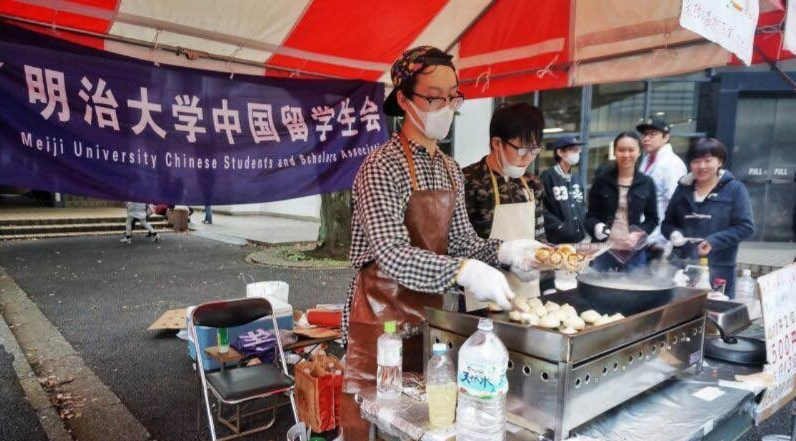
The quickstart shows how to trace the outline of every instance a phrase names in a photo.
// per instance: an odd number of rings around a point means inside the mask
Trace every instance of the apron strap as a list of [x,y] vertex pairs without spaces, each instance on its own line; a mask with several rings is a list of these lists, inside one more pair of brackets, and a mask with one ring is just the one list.
[[[501,205],[500,200],[498,186],[497,181],[495,177],[491,168],[487,165],[491,180],[493,188],[493,194],[495,202],[496,207]],[[525,176],[521,176],[520,179],[521,182],[528,194],[529,200],[528,202],[534,202],[535,198],[528,185]]]
[[407,139],[403,133],[399,131],[399,138],[401,142],[405,157],[407,161],[408,165],[408,169],[410,176],[413,191],[418,191],[419,189],[418,183],[416,175],[415,167],[412,153],[409,147]]
[[[419,191],[419,188],[413,156],[406,137],[402,132],[399,132],[399,138],[401,142],[405,157],[407,161],[413,191]],[[458,192],[458,185],[453,173],[451,170],[449,162],[445,160],[444,155],[442,159],[444,163],[451,186],[454,192]],[[441,151],[439,153],[445,155]]]

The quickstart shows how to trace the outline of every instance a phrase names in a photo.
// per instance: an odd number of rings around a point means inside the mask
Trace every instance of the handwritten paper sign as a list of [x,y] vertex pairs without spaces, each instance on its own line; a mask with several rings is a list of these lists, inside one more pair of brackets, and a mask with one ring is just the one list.
[[787,1],[787,7],[784,34],[784,43],[783,45],[784,49],[796,54],[796,2],[792,1]]
[[774,375],[775,379],[775,384],[765,392],[757,411],[757,421],[763,421],[773,414],[795,396],[794,386],[796,378],[796,294],[796,263],[758,278],[760,290],[766,341],[767,355],[767,364],[763,370]]
[[680,18],[680,26],[692,31],[721,46],[733,53],[747,65],[751,64],[755,34],[759,13],[759,7],[758,0],[683,0]]

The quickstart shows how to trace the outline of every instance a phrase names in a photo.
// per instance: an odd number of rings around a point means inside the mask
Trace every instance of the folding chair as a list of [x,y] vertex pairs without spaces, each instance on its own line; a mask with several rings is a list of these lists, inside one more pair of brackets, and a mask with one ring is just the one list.
[[[260,410],[241,415],[240,405],[258,399],[269,397],[286,392],[290,399],[294,420],[298,422],[297,410],[294,395],[294,379],[288,373],[281,341],[276,339],[281,369],[272,364],[262,364],[250,367],[240,367],[213,372],[206,374],[203,364],[202,355],[204,348],[200,347],[195,326],[202,326],[214,328],[231,328],[244,325],[258,319],[271,316],[274,334],[279,335],[278,325],[271,304],[267,299],[259,297],[207,303],[200,305],[192,311],[189,322],[189,331],[196,346],[197,359],[202,389],[212,440],[217,441],[229,440],[265,430],[272,426],[278,405],[273,406],[274,418],[266,425],[241,432],[241,417],[269,410]],[[218,401],[218,420],[235,433],[222,439],[217,438],[208,389]],[[222,411],[223,405],[235,405],[237,414],[230,418],[224,418]]]

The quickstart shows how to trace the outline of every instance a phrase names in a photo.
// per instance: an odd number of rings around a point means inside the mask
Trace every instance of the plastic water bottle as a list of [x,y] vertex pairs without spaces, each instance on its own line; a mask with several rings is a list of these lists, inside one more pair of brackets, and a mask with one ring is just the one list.
[[228,328],[217,328],[217,337],[218,351],[221,355],[229,352],[229,347]]
[[449,427],[454,422],[457,396],[457,387],[455,366],[449,355],[447,346],[443,343],[433,344],[432,355],[427,364],[426,379],[426,390],[427,394],[430,420],[432,427],[439,428]]
[[396,333],[396,321],[389,321],[384,323],[384,333],[377,339],[377,362],[378,366],[377,375],[377,394],[379,399],[392,400],[399,398],[402,392],[402,340]]
[[698,281],[694,288],[707,290],[712,292],[712,286],[710,282],[710,276],[708,259],[704,257],[700,259],[700,273]]
[[498,337],[492,332],[493,324],[490,319],[481,318],[477,330],[464,344],[459,351],[458,380],[459,393],[456,420],[456,441],[498,441],[506,439],[506,395],[508,391],[508,383],[506,373],[508,362],[508,352]]
[[754,279],[751,275],[751,270],[745,268],[742,273],[742,277],[738,280],[735,292],[735,296],[733,300],[737,302],[746,304],[749,314],[750,319],[753,320],[757,319],[761,317],[761,304],[756,293],[756,283]]

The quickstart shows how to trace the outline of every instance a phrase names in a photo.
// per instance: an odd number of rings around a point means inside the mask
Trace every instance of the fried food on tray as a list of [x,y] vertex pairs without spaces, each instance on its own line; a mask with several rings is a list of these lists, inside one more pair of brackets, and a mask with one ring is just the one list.
[[545,264],[549,263],[550,255],[553,251],[553,249],[546,247],[540,247],[535,250],[534,255],[535,259],[541,264]]
[[576,249],[573,245],[569,244],[562,244],[564,245],[560,245],[555,249],[559,252],[566,256],[573,255],[577,253]]
[[565,257],[563,253],[556,251],[554,251],[550,253],[549,258],[549,262],[552,266],[557,267],[561,267],[561,266],[564,261]]

